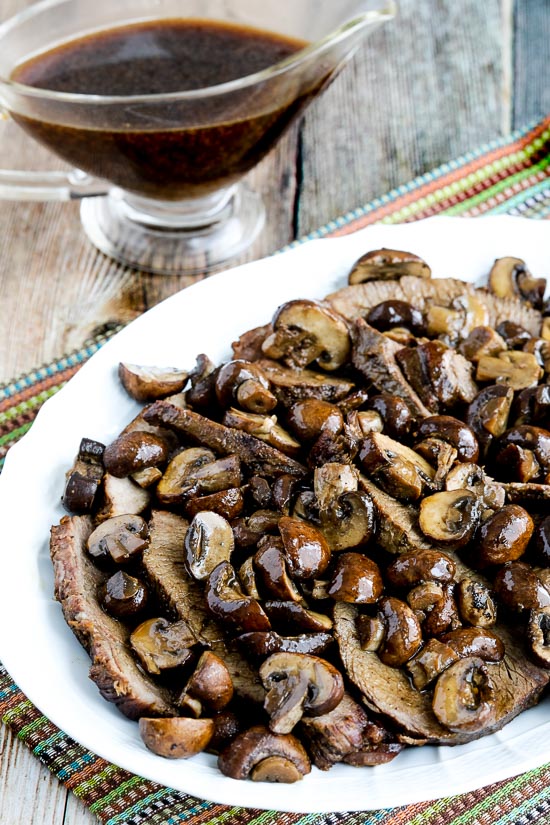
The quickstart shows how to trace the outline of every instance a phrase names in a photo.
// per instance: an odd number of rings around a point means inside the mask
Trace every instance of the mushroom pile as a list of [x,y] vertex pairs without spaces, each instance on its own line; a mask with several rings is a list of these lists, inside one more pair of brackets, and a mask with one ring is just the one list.
[[[544,515],[550,491],[550,312],[544,301],[545,280],[532,277],[524,261],[510,257],[496,261],[484,290],[450,279],[432,280],[429,264],[409,252],[378,249],[363,256],[350,271],[349,286],[321,301],[293,300],[278,308],[270,324],[247,332],[233,345],[234,359],[219,366],[200,354],[192,371],[120,364],[119,377],[128,394],[146,406],[108,446],[84,438],[66,481],[62,503],[72,516],[69,533],[85,535],[82,579],[93,580],[94,597],[109,621],[98,630],[80,629],[61,585],[56,590],[68,621],[90,652],[100,692],[136,719],[145,746],[163,757],[184,759],[205,749],[218,754],[219,770],[236,779],[295,783],[316,766],[325,770],[338,762],[367,767],[391,761],[403,747],[432,743],[460,744],[495,731],[540,699],[550,680],[550,517]],[[129,661],[122,666],[128,679],[123,703],[115,679],[105,688],[107,666],[98,654],[102,635],[120,633]],[[53,530],[52,556],[60,571],[60,537]]]

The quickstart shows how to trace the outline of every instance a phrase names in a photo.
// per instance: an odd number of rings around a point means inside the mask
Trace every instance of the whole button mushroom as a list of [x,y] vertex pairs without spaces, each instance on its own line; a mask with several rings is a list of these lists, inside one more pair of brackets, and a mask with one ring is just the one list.
[[376,305],[369,312],[366,318],[368,324],[381,332],[386,332],[398,328],[405,328],[415,335],[421,336],[426,334],[426,321],[422,312],[414,307],[408,302],[400,300],[387,300]]
[[267,692],[264,707],[270,718],[269,728],[273,733],[284,734],[290,733],[306,711],[308,716],[320,716],[334,709],[344,696],[344,681],[339,671],[326,661],[317,657],[296,653],[279,652],[272,655],[263,663],[259,671],[262,682]]
[[233,568],[229,562],[223,561],[212,572],[207,579],[205,591],[206,604],[212,614],[226,623],[226,626],[238,627],[245,631],[265,631],[271,629],[271,624],[260,603],[253,598],[245,595],[240,585]]
[[472,554],[471,564],[480,569],[493,565],[498,565],[519,559],[524,553],[534,531],[534,523],[528,512],[521,506],[514,504],[510,504],[503,507],[483,522],[479,529],[476,550]]
[[191,576],[199,581],[205,580],[220,563],[229,560],[233,552],[235,544],[231,525],[221,516],[215,512],[199,512],[193,519],[187,531],[184,542],[186,566]]
[[118,571],[99,587],[98,594],[98,601],[107,613],[117,618],[128,618],[138,615],[145,607],[148,600],[148,592],[146,587],[140,580],[121,571]]
[[317,577],[325,571],[330,561],[331,553],[329,546],[323,534],[316,528],[296,518],[284,516],[279,521],[278,525],[290,571],[293,577],[300,580]]
[[121,435],[105,448],[103,459],[106,471],[117,478],[124,478],[138,471],[163,464],[168,459],[168,448],[165,440],[153,433],[135,430]]
[[293,783],[300,780],[311,771],[310,760],[299,740],[291,734],[277,735],[263,726],[255,726],[237,736],[218,758],[218,767],[224,775],[240,780],[265,781],[281,783]]
[[494,579],[494,590],[499,601],[508,609],[519,612],[530,609],[542,608],[550,605],[550,595],[531,567],[523,562],[513,561],[502,566],[498,571]]
[[87,541],[87,548],[90,555],[95,561],[109,559],[118,564],[125,564],[140,558],[143,552],[149,546],[149,533],[147,524],[144,519],[136,515],[123,515],[114,517],[103,522],[91,533]]
[[369,398],[367,405],[368,409],[378,413],[381,417],[383,422],[384,431],[389,437],[398,441],[406,440],[410,436],[415,422],[411,412],[405,401],[397,396],[391,395],[387,393],[381,393]]
[[422,623],[423,634],[428,637],[439,637],[444,633],[460,628],[461,624],[454,596],[454,584],[441,584],[443,592],[442,598],[434,602],[433,606],[428,610],[425,618]]
[[337,313],[329,307],[318,302],[306,300],[295,300],[280,306],[272,320],[273,332],[263,341],[262,350],[267,357],[276,360],[283,359],[289,366],[303,368],[316,361],[321,368],[330,371],[338,369],[348,361],[351,353],[351,339],[346,321]]
[[474,732],[481,731],[492,723],[496,714],[496,699],[494,686],[485,662],[477,657],[468,657],[449,666],[438,678],[435,686],[432,704],[434,713],[441,724],[455,732]]
[[139,731],[142,739],[147,748],[156,754],[171,759],[187,759],[205,750],[214,734],[214,723],[212,719],[194,719],[182,717],[155,719],[142,717],[139,721]]
[[379,657],[384,664],[393,667],[399,667],[406,663],[418,650],[422,643],[422,633],[420,625],[412,609],[404,602],[394,597],[385,597],[379,601],[379,617],[385,624],[386,630],[383,644],[378,653]]
[[333,573],[326,593],[337,601],[359,604],[371,604],[376,603],[383,593],[383,581],[378,565],[367,557],[358,553],[343,553],[338,556]]
[[504,644],[499,637],[488,629],[471,627],[462,628],[440,635],[440,641],[448,645],[460,658],[477,657],[490,662],[498,662],[504,658],[505,650]]
[[223,365],[218,372],[215,383],[215,390],[218,402],[226,409],[236,404],[242,408],[253,413],[263,414],[271,412],[277,406],[277,400],[270,388],[270,383],[258,365],[245,360],[236,360]]
[[233,697],[234,690],[231,676],[227,667],[221,658],[212,652],[207,650],[202,653],[195,669],[184,690],[178,699],[178,705],[183,707],[197,717],[202,715],[204,706],[215,712],[220,711],[227,706]]
[[321,432],[340,433],[344,425],[343,414],[337,405],[315,398],[307,398],[294,403],[288,413],[288,425],[298,438],[303,441],[312,441],[318,438]]

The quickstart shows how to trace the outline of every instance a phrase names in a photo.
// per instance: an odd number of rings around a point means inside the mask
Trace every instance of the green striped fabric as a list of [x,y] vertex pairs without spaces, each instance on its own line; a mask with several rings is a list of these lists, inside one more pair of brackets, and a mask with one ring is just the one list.
[[[26,698],[0,664],[0,717],[37,757],[106,825],[176,825],[184,822],[188,825],[275,825],[417,825],[550,825],[550,765],[473,792],[438,801],[379,811],[317,815],[286,814],[223,806],[196,799],[133,775],[92,754],[58,729]],[[294,244],[321,237],[348,234],[374,222],[393,223],[415,220],[437,214],[476,216],[488,214],[509,214],[541,219],[550,216],[550,117],[452,161],[335,220]],[[26,433],[42,404],[60,389],[78,369],[118,329],[114,329],[80,349],[0,387],[0,468],[8,448]]]

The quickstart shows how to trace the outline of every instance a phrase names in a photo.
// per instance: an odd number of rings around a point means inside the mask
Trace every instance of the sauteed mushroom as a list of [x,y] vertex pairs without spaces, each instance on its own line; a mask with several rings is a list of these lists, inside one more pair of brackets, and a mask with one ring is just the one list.
[[371,280],[389,280],[398,279],[406,275],[414,276],[427,279],[431,277],[431,270],[427,263],[413,253],[388,249],[382,249],[369,252],[361,257],[354,265],[349,275],[349,285],[362,283]]
[[182,391],[187,382],[189,374],[185,371],[172,367],[161,368],[154,366],[143,366],[121,362],[118,369],[118,374],[122,384],[130,396],[139,402],[145,402],[167,397]]
[[194,719],[182,717],[178,717],[163,719],[154,719],[142,717],[139,721],[139,730],[142,739],[147,748],[156,754],[171,759],[184,759],[192,757],[206,749],[214,733],[214,723],[212,719]]
[[237,736],[226,750],[221,753],[218,760],[218,766],[223,774],[235,779],[245,779],[249,778],[253,781],[265,781],[291,783],[298,781],[311,771],[310,761],[305,750],[297,738],[290,734],[278,735],[261,726],[255,726]]
[[481,731],[491,723],[495,715],[495,693],[488,669],[483,660],[478,657],[470,657],[458,661],[451,665],[438,677],[435,687],[432,706],[436,716],[441,723],[452,731]]

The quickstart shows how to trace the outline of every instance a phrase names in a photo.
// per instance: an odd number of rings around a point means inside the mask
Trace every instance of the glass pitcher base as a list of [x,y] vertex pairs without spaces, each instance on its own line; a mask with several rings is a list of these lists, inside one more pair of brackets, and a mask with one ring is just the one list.
[[105,197],[88,198],[81,202],[81,221],[88,237],[95,246],[108,256],[132,268],[158,274],[193,274],[209,272],[234,258],[251,245],[263,227],[265,220],[265,210],[261,197],[240,183],[234,186],[201,199],[175,203],[154,201],[115,190]]

